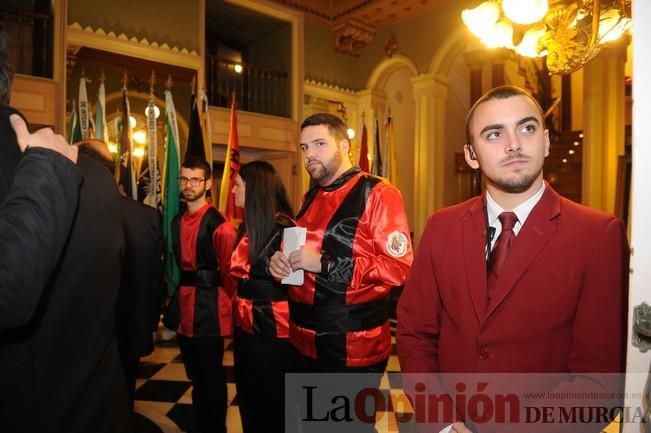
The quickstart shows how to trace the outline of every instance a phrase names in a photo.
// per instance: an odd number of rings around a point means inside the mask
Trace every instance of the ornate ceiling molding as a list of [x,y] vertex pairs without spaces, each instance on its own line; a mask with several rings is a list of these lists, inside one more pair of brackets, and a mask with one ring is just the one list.
[[333,30],[335,37],[335,50],[341,53],[351,55],[358,58],[363,48],[370,43],[374,36],[375,30],[370,26],[356,20],[351,20],[349,21],[338,25],[333,28]]
[[[328,27],[334,34],[335,40],[335,49],[340,52],[357,57],[365,46],[371,41],[378,30],[391,26],[415,17],[435,7],[451,2],[453,0],[270,0],[303,13],[306,19]],[[393,55],[399,47],[396,43],[390,43],[384,48],[389,56]]]

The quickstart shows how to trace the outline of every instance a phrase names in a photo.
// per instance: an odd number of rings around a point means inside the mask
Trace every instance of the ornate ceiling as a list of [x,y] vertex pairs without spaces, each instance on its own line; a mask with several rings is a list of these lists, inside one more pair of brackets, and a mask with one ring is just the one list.
[[434,7],[450,2],[452,0],[272,0],[273,2],[286,6],[304,13],[307,19],[329,27],[335,35],[335,46],[338,51],[355,56],[359,55],[363,47],[371,41],[376,31],[409,19],[425,12]]

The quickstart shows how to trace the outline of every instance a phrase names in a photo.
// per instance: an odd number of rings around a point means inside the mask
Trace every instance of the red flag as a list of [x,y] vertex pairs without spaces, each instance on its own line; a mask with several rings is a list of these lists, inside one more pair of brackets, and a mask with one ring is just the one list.
[[368,141],[367,133],[367,129],[365,123],[363,123],[362,128],[362,132],[361,143],[360,148],[359,161],[358,165],[360,166],[361,170],[365,172],[369,172],[368,150],[368,146],[367,139]]
[[230,219],[241,220],[243,217],[242,209],[235,207],[234,198],[232,191],[235,184],[235,180],[240,168],[240,150],[237,129],[237,122],[235,94],[233,94],[231,113],[231,118],[228,145],[224,165],[224,170],[221,185],[219,209],[227,215]]

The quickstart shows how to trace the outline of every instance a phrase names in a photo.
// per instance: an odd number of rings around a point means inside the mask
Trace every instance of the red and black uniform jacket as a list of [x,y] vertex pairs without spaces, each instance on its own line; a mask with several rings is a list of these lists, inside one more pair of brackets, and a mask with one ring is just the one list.
[[400,192],[383,179],[365,173],[355,166],[327,187],[315,186],[306,194],[302,208],[297,217],[297,226],[307,228],[306,247],[316,250],[331,261],[330,271],[326,273],[306,273],[303,286],[290,286],[290,343],[305,356],[351,367],[369,366],[387,359],[392,348],[388,318],[388,296],[391,289],[404,283],[413,258],[408,224]]
[[284,228],[295,226],[290,217],[280,213],[276,217],[276,228],[262,250],[250,264],[248,259],[249,251],[249,238],[247,234],[244,235],[233,252],[231,260],[231,275],[238,283],[234,306],[235,325],[246,332],[258,336],[276,338],[289,338],[288,325],[289,315],[287,286],[283,286],[268,273],[269,261],[274,252],[280,249]]
[[[177,309],[178,325],[173,325],[177,333],[189,337],[204,337],[227,336],[232,334],[232,298],[234,290],[234,284],[229,274],[231,253],[236,233],[227,218],[208,203],[193,213],[185,212],[176,216],[172,223],[173,248],[181,271],[179,289],[174,293],[169,309]],[[171,316],[176,316],[173,310]]]

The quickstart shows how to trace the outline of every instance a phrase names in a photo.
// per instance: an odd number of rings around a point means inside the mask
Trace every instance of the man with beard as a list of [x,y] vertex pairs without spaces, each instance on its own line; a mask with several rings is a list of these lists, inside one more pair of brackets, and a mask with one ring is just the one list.
[[173,249],[181,271],[180,285],[173,295],[166,318],[165,324],[176,332],[187,375],[193,385],[192,397],[195,422],[195,432],[208,433],[226,433],[227,392],[224,370],[222,366],[224,347],[223,337],[232,335],[232,298],[235,286],[230,276],[230,259],[236,234],[228,219],[207,202],[206,193],[211,188],[211,168],[205,160],[192,157],[185,160],[180,171],[179,184],[187,206],[186,210],[175,217],[172,223]]
[[[615,391],[619,385],[607,373],[621,372],[624,367],[628,246],[622,221],[613,216],[579,205],[560,196],[543,179],[543,164],[551,143],[541,107],[531,95],[516,86],[502,86],[491,90],[472,107],[466,121],[467,141],[464,158],[470,167],[481,172],[487,189],[483,195],[434,213],[429,220],[421,240],[407,284],[398,305],[397,345],[405,389],[408,394],[452,395],[464,390],[455,384],[454,373],[468,379],[473,373],[509,374],[506,384],[513,390],[593,395]],[[420,413],[421,432],[450,431],[460,433],[479,431],[600,431],[598,424],[578,426],[522,425],[507,425],[494,418],[486,420],[462,405],[438,420]],[[491,381],[491,394],[500,393],[496,379]],[[548,373],[541,375],[513,376],[513,373]],[[481,389],[472,387],[465,398],[469,400],[473,391]],[[404,373],[432,373],[411,376]],[[616,400],[602,402],[611,406]]]
[[[287,257],[280,250],[271,257],[269,271],[275,278],[283,278],[293,271],[304,269],[304,285],[289,287],[290,312],[289,339],[294,349],[292,371],[309,373],[376,373],[364,387],[377,387],[391,351],[391,335],[388,320],[388,298],[391,288],[404,284],[412,259],[412,252],[409,229],[400,192],[385,180],[365,173],[351,163],[349,153],[350,147],[344,122],[335,115],[321,113],[308,117],[301,125],[300,147],[306,168],[315,184],[307,193],[297,217],[297,226],[307,228],[306,244]],[[355,424],[354,431],[374,431],[374,422],[368,421],[362,425]],[[304,423],[303,430],[308,432],[311,428]],[[346,428],[346,423],[340,423],[337,428]]]

